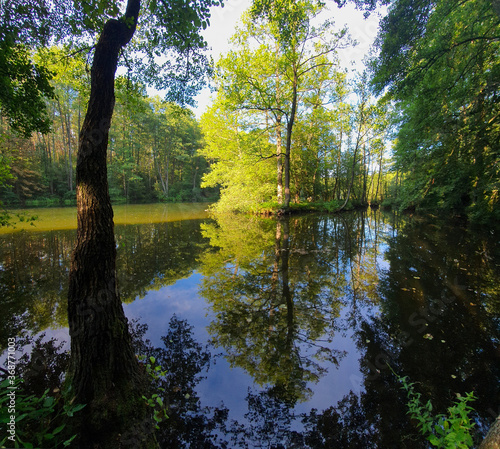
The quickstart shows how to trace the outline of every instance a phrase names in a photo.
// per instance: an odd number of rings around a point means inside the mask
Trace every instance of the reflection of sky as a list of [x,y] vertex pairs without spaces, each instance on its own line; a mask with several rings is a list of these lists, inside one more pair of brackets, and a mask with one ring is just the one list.
[[[195,272],[188,278],[177,281],[174,285],[164,287],[157,291],[149,291],[144,298],[123,306],[128,319],[139,318],[142,323],[147,323],[149,328],[146,337],[150,339],[154,346],[162,346],[161,337],[167,333],[169,321],[174,314],[180,319],[186,320],[190,326],[193,326],[193,338],[204,346],[208,343],[209,335],[206,329],[211,322],[204,299],[198,296],[198,286],[203,276]],[[251,377],[244,373],[242,369],[232,369],[223,357],[217,357],[211,361],[209,373],[202,373],[207,376],[199,385],[197,390],[203,406],[218,406],[223,402],[231,411],[235,418],[243,416],[246,411],[245,399],[248,387],[253,384]],[[209,348],[213,356],[218,353],[217,349]]]
[[[375,356],[378,345],[368,345],[379,334],[381,342],[392,343],[391,337],[383,335],[388,330],[377,324],[367,333],[361,325],[373,323],[383,307],[382,320],[387,311],[395,315],[400,313],[402,325],[409,324],[404,320],[423,303],[415,303],[406,285],[402,289],[397,281],[415,278],[415,270],[422,272],[426,266],[428,252],[413,256],[420,246],[406,254],[408,242],[402,239],[402,249],[396,245],[391,248],[401,251],[395,255],[390,250],[396,231],[386,222],[365,221],[362,252],[354,245],[352,255],[347,245],[308,247],[300,246],[301,239],[292,237],[291,253],[293,257],[289,268],[299,271],[303,264],[316,257],[324,263],[330,263],[331,279],[334,284],[338,272],[343,274],[336,287],[327,283],[318,295],[323,304],[329,304],[330,295],[334,294],[339,302],[327,315],[334,320],[335,334],[330,334],[327,329],[320,344],[335,351],[339,361],[338,366],[314,358],[317,348],[297,339],[296,347],[303,362],[309,356],[311,361],[326,369],[317,383],[308,383],[307,388],[312,390],[312,395],[307,402],[297,404],[293,411],[294,415],[309,414],[312,408],[321,412],[335,406],[351,391],[358,395],[374,388],[360,371],[360,362],[370,362],[369,357]],[[161,336],[167,333],[172,316],[185,320],[193,327],[193,338],[205,347],[210,339],[207,329],[214,317],[209,305],[199,293],[203,275],[195,271],[171,285],[147,292],[142,299],[138,297],[132,302],[123,306],[128,319],[138,319],[149,326],[146,336],[156,346],[162,346]],[[231,368],[220,348],[208,347],[213,356],[208,373],[200,373],[207,377],[198,384],[197,391],[202,407],[219,407],[223,404],[230,410],[229,419],[245,424],[244,416],[247,412],[247,397],[249,388],[255,394],[267,389],[270,385],[258,386],[242,368]],[[137,271],[131,272],[129,281],[139,284],[139,290],[158,285],[150,280],[159,273],[168,273],[176,267],[175,260],[158,258],[158,264],[148,271],[136,266]],[[334,226],[333,219],[326,222],[328,234],[334,243],[355,229]],[[66,341],[65,349],[69,349],[68,329],[46,329],[46,340],[53,338]],[[438,265],[429,269],[428,276],[442,276],[450,267]],[[434,297],[434,287],[415,285],[422,296]],[[461,367],[439,365],[440,369],[455,378]],[[297,274],[294,287],[299,290],[307,287],[308,283]],[[420,369],[420,356],[416,353],[416,368],[408,361],[408,369]],[[193,258],[193,263],[185,267],[189,274],[190,267],[200,266],[200,259]],[[301,422],[297,419],[292,426],[293,430],[302,430]],[[361,286],[356,295],[352,296],[352,288],[359,281]],[[177,251],[171,248],[172,240],[166,240],[169,249],[159,246],[159,250]],[[61,269],[66,270],[65,259],[58,255],[52,260],[62,260]],[[428,347],[415,343],[411,350],[424,350]],[[35,289],[32,298],[43,297]],[[0,365],[4,364],[6,353],[0,356]],[[422,336],[417,335],[426,345],[431,343]],[[33,321],[36,321],[37,308],[33,308]],[[10,269],[5,263],[0,269]],[[170,277],[165,276],[165,282],[170,282]],[[457,277],[452,269],[450,276]],[[367,337],[373,331],[375,337]],[[490,359],[477,357],[479,361]],[[390,404],[383,408],[392,409]],[[474,307],[479,299],[474,299]],[[433,340],[439,344],[440,338]],[[447,324],[443,319],[440,325]]]
[[[209,337],[207,329],[211,321],[210,311],[204,299],[198,295],[198,285],[202,278],[201,274],[195,272],[188,278],[177,281],[174,285],[164,287],[157,291],[149,291],[143,299],[138,299],[132,303],[123,306],[128,319],[140,318],[141,323],[147,323],[149,328],[146,337],[150,339],[154,346],[161,346],[161,336],[167,333],[170,319],[175,313],[179,319],[185,319],[193,329],[193,338],[203,345],[207,344]],[[334,405],[352,390],[356,393],[360,393],[362,375],[359,370],[359,354],[352,336],[352,331],[347,331],[343,336],[340,331],[336,334],[333,342],[327,346],[337,350],[346,351],[345,357],[340,357],[339,368],[327,363],[328,372],[315,384],[308,385],[313,391],[313,396],[305,403],[296,405],[296,413],[308,412],[313,408],[324,410]],[[231,368],[222,355],[212,359],[210,368],[204,380],[200,382],[197,389],[202,406],[219,406],[222,402],[230,411],[230,419],[242,419],[247,410],[245,399],[249,388],[260,390],[254,383],[251,377],[241,368]],[[211,356],[221,353],[221,349],[210,347]],[[344,320],[349,312],[348,307],[342,311],[340,320]]]
[[[193,338],[204,346],[208,344],[209,336],[207,329],[212,319],[211,313],[208,305],[198,293],[198,287],[202,280],[202,275],[194,271],[189,277],[179,280],[172,285],[148,291],[142,299],[138,298],[131,303],[123,305],[128,319],[137,319],[148,325],[147,337],[154,346],[162,346],[161,337],[167,333],[171,317],[176,314],[179,319],[186,320],[193,329]],[[362,381],[363,377],[359,370],[359,360],[361,356],[355,344],[356,338],[351,330],[335,333],[333,342],[326,345],[334,350],[345,351],[346,355],[340,358],[338,367],[328,362],[319,362],[328,370],[315,385],[310,383],[306,386],[313,391],[313,395],[306,403],[298,404],[295,413],[308,413],[313,407],[321,411],[333,406],[352,390],[358,394],[363,388]],[[230,411],[230,418],[241,420],[247,411],[246,397],[250,388],[258,391],[263,388],[255,385],[252,378],[241,368],[231,368],[222,354],[212,359],[209,371],[198,386],[197,390],[202,406],[219,406],[222,402]],[[66,341],[65,349],[69,349],[69,337],[67,328],[46,330],[46,339],[55,338],[60,341]],[[382,259],[386,246],[379,241],[379,252],[377,262],[379,268],[386,268],[387,262]],[[349,302],[341,311],[341,315],[336,321],[345,322],[350,309]],[[222,352],[220,348],[208,348],[213,356]],[[304,355],[315,353],[300,345]],[[0,360],[4,362],[5,355]]]
[[[172,285],[148,291],[143,298],[136,298],[133,302],[123,305],[128,319],[138,319],[149,326],[146,336],[154,346],[162,346],[161,337],[167,333],[170,320],[174,314],[180,319],[185,320],[193,327],[193,338],[204,346],[207,345],[210,337],[207,330],[213,318],[208,303],[198,294],[199,286],[203,278],[199,272],[193,272],[189,277],[179,280]],[[359,369],[360,352],[356,346],[356,336],[346,323],[351,310],[349,299],[347,299],[339,317],[334,321],[343,329],[336,332],[332,342],[322,344],[335,351],[345,352],[344,356],[338,356],[339,362],[337,367],[330,362],[318,362],[326,370],[316,384],[310,382],[306,387],[312,390],[312,395],[307,402],[297,404],[295,414],[308,413],[313,408],[321,411],[333,406],[351,391],[358,394],[364,389],[363,376]],[[246,398],[250,387],[255,393],[270,386],[260,387],[254,384],[253,378],[240,367],[231,368],[221,353],[223,349],[210,347],[213,358],[208,373],[202,373],[205,377],[196,388],[202,405],[216,407],[223,403],[230,411],[230,418],[242,421],[247,409]],[[378,248],[376,264],[379,271],[388,269],[388,263],[384,259],[384,253],[388,247],[382,236],[388,235],[391,227],[382,225],[377,228],[373,223],[366,228],[365,250],[372,249],[376,241]],[[67,329],[46,329],[46,339],[54,338],[66,341],[66,349],[69,349],[69,337]],[[314,355],[315,348],[299,342],[301,356]],[[330,233],[336,233],[333,222],[328,222]],[[347,279],[351,273],[345,266]],[[374,238],[377,229],[378,239]],[[317,363],[313,356],[312,362]]]

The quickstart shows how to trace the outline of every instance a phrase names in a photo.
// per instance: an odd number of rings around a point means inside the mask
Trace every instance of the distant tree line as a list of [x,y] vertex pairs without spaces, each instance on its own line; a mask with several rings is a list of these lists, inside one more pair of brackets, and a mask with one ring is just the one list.
[[[201,177],[208,171],[208,162],[197,151],[204,145],[200,128],[192,112],[188,109],[146,95],[144,86],[133,83],[125,77],[119,77],[116,82],[117,103],[111,129],[108,156],[108,179],[112,201],[116,203],[203,201],[218,199],[218,188],[200,190]],[[61,48],[51,48],[37,53],[36,58],[55,74],[51,83],[54,90],[54,97],[47,100],[47,111],[51,124],[49,133],[35,132],[27,136],[12,129],[7,118],[2,117],[0,124],[0,168],[1,172],[0,197],[5,206],[14,207],[76,205],[75,182],[75,166],[79,132],[88,100],[88,69],[84,57],[79,54],[67,57],[67,51]]]

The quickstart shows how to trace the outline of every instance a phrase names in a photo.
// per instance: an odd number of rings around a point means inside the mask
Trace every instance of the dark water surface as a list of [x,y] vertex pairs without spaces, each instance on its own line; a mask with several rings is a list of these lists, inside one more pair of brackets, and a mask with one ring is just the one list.
[[[169,221],[116,225],[119,283],[127,316],[149,326],[145,335],[155,347],[163,347],[171,378],[167,399],[172,409],[172,428],[164,439],[173,447],[214,448],[411,448],[427,447],[406,412],[407,398],[392,371],[410,378],[425,401],[431,399],[436,413],[445,412],[459,393],[473,392],[478,439],[500,412],[500,249],[498,232],[471,230],[435,219],[400,216],[375,210],[337,215],[306,215],[280,220],[227,216],[214,219],[183,215]],[[0,346],[4,351],[9,337],[45,331],[47,336],[67,340],[66,296],[70,254],[75,242],[75,230],[23,231],[0,235]]]

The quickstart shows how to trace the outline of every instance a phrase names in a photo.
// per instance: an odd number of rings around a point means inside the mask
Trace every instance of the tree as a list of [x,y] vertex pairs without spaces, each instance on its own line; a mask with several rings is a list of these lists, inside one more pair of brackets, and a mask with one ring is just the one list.
[[388,108],[387,101],[382,99],[377,102],[375,102],[368,89],[368,79],[365,73],[359,79],[356,84],[355,92],[358,98],[358,103],[353,109],[351,117],[352,124],[350,130],[348,147],[352,147],[346,151],[347,160],[350,164],[350,174],[347,181],[347,191],[344,202],[341,208],[345,207],[354,191],[355,183],[355,178],[360,177],[360,182],[358,200],[363,205],[367,203],[369,199],[369,194],[368,177],[371,164],[369,162],[372,153],[375,149],[380,153],[379,160],[379,180],[381,168],[380,158],[382,157],[385,147],[386,135],[389,129],[388,118]]
[[[97,0],[89,2],[9,2],[4,11],[1,31],[3,48],[0,61],[10,74],[1,79],[8,95],[1,98],[2,108],[10,115],[12,124],[28,134],[33,129],[47,130],[44,108],[35,109],[51,91],[48,85],[49,74],[44,68],[30,62],[30,50],[57,41],[71,42],[75,50],[86,46],[87,38],[99,37],[95,46],[92,61],[90,97],[87,112],[80,132],[76,176],[78,215],[77,241],[71,264],[68,300],[68,315],[71,338],[71,365],[69,379],[78,402],[87,404],[80,426],[81,447],[140,447],[155,444],[151,433],[140,429],[141,424],[149,425],[144,404],[141,396],[143,377],[133,353],[116,283],[115,263],[116,251],[113,232],[113,216],[108,189],[106,158],[109,130],[115,101],[114,80],[120,57],[135,34],[141,11],[141,0],[129,0],[124,10],[120,10],[120,2]],[[141,12],[144,18],[138,38],[129,48],[142,51],[141,58],[128,57],[137,73],[149,78],[158,87],[169,88],[168,96],[185,103],[202,84],[208,67],[207,60],[202,51],[206,46],[198,31],[208,25],[209,7],[220,3],[212,0],[189,3],[180,0],[147,2]],[[23,103],[30,106],[27,111],[14,107],[18,92]],[[163,53],[168,57],[161,63],[157,56]],[[124,438],[126,428],[133,438]],[[31,82],[26,86],[18,80]]]
[[[121,53],[134,36],[141,11],[141,0],[129,0],[124,15],[118,18],[112,17],[105,22],[96,45],[92,63],[90,99],[80,134],[76,176],[77,205],[78,209],[77,242],[72,258],[68,298],[68,316],[71,339],[71,381],[77,401],[87,404],[81,426],[81,447],[112,447],[129,446],[146,447],[155,443],[152,435],[140,430],[142,425],[150,426],[142,397],[143,376],[133,352],[116,281],[116,246],[113,231],[113,216],[108,187],[106,163],[109,130],[114,106],[114,79]],[[180,70],[182,61],[186,58],[184,70],[172,77],[170,96],[186,101],[199,85],[199,78],[192,84],[193,70],[196,76],[202,74],[204,59],[198,51],[206,46],[198,34],[199,28],[207,26],[209,6],[220,3],[209,0],[201,3],[186,4],[181,1],[148,3],[147,18],[141,29],[143,38],[149,38],[148,46],[140,39],[137,47],[145,51],[152,65],[158,68],[153,55],[168,48],[178,52],[177,66],[171,62],[163,64],[163,68]],[[132,438],[124,438],[127,429]],[[168,87],[168,81],[163,78],[163,86]],[[155,80],[159,83],[162,79],[156,75]],[[86,3],[82,7],[86,12]]]
[[498,80],[500,65],[498,61],[500,16],[493,3],[477,0],[467,0],[460,2],[445,0],[428,0],[416,2],[399,0],[393,1],[388,15],[382,21],[378,44],[380,56],[372,66],[374,87],[379,92],[386,88],[399,108],[399,138],[395,149],[396,167],[403,176],[403,206],[417,206],[429,209],[446,209],[456,213],[465,214],[478,221],[498,217],[498,195],[500,174],[498,167],[499,93]]
[[52,76],[44,65],[34,62],[32,56],[32,50],[48,44],[51,34],[50,24],[53,19],[50,7],[45,2],[16,0],[12,2],[2,2],[0,6],[0,106],[2,113],[7,116],[13,129],[26,136],[37,130],[47,132],[50,128],[50,119],[47,113],[45,99],[53,97],[53,90],[49,82]]
[[246,127],[269,141],[277,149],[273,152],[263,150],[258,145],[255,160],[275,159],[277,163],[276,178],[276,198],[285,209],[289,206],[292,194],[291,177],[292,148],[294,144],[293,132],[298,121],[309,111],[322,107],[336,94],[335,90],[342,82],[342,77],[336,74],[336,50],[345,43],[346,31],[333,32],[333,22],[327,21],[316,27],[312,23],[322,8],[308,1],[293,3],[293,18],[289,23],[293,36],[283,32],[272,20],[265,19],[253,20],[248,14],[243,21],[243,26],[233,38],[235,49],[222,58],[218,65],[219,70],[216,82],[218,89],[218,101],[228,112],[232,111]]
[[202,186],[207,187],[221,186],[221,197],[215,207],[220,211],[240,211],[257,210],[261,201],[270,201],[275,198],[276,184],[276,175],[274,158],[264,157],[273,153],[266,135],[257,130],[253,130],[247,125],[241,112],[235,112],[220,101],[216,101],[212,107],[202,116],[201,125],[205,140],[205,145],[199,151],[207,160],[211,161],[210,172],[204,175]]

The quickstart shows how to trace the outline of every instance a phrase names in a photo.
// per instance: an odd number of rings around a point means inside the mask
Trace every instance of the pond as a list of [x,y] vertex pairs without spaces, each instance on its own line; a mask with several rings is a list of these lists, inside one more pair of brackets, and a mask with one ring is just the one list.
[[[218,448],[421,448],[428,446],[407,414],[407,396],[395,374],[409,377],[425,401],[431,399],[435,413],[444,413],[459,395],[474,391],[473,415],[479,440],[500,411],[500,249],[498,232],[470,230],[457,223],[372,210],[333,215],[309,214],[277,220],[242,216],[209,217],[205,205],[150,205],[115,208],[119,284],[125,312],[133,323],[135,336],[150,340],[141,346],[145,353],[155,346],[157,358],[168,365],[168,390],[164,393],[172,415],[160,439],[169,447]],[[46,225],[42,218],[27,230],[4,230],[0,238],[0,344],[3,352],[9,338],[45,332],[46,337],[68,342],[66,300],[70,255],[75,242],[74,210],[38,211],[54,219]]]

